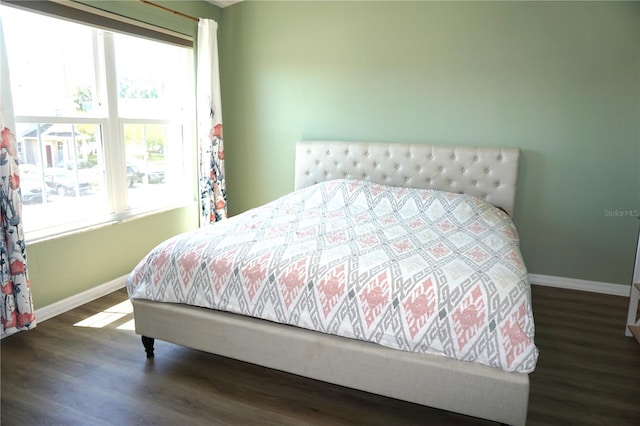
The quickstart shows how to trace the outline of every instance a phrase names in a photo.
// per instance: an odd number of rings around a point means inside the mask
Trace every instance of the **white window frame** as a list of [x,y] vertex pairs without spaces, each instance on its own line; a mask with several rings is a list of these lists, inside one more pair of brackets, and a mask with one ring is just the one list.
[[[25,239],[30,243],[52,239],[150,215],[185,207],[197,205],[197,140],[195,136],[195,82],[193,78],[194,72],[189,72],[192,103],[191,110],[177,120],[140,118],[131,117],[121,118],[118,113],[118,86],[115,59],[114,33],[110,30],[103,30],[87,23],[80,24],[91,27],[93,34],[94,58],[96,73],[96,97],[107,107],[96,115],[70,116],[15,116],[16,122],[37,124],[56,123],[91,124],[99,125],[102,131],[103,150],[104,182],[108,200],[108,209],[111,213],[96,215],[85,220],[64,224],[45,229],[25,231]],[[183,159],[184,175],[191,178],[185,184],[185,192],[191,195],[160,207],[151,207],[129,208],[124,131],[124,124],[145,124],[178,125],[183,129]],[[188,47],[181,43],[176,45],[182,48],[191,48],[194,59],[193,47]],[[152,40],[160,43],[173,44],[163,40]],[[61,17],[55,16],[52,18],[66,20]],[[134,34],[127,34],[131,36],[140,37]]]

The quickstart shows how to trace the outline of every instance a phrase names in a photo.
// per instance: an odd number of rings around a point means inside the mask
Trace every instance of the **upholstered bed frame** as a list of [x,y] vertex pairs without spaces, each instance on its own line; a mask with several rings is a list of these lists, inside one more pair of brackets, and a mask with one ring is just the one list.
[[[529,376],[524,374],[506,372],[479,364],[395,350],[373,344],[209,309],[133,299],[136,333],[142,335],[148,357],[153,355],[153,337],[204,351],[315,379],[454,412],[514,425],[524,425],[526,421],[529,391]],[[298,143],[296,149],[295,188],[301,188],[321,181],[338,178],[362,179],[388,185],[438,189],[478,196],[508,212],[513,213],[519,153],[518,149],[434,146],[423,144],[389,144],[309,141]]]

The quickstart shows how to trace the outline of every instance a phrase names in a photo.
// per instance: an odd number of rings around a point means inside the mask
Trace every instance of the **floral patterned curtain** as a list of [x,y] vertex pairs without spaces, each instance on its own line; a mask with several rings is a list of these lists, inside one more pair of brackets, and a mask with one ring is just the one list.
[[2,338],[18,331],[33,328],[36,324],[35,314],[27,271],[27,259],[22,220],[22,205],[20,193],[20,181],[15,134],[15,126],[5,42],[1,16],[0,19],[0,135],[0,225],[2,229],[2,237],[0,237],[0,281],[2,306],[0,307],[2,328]]
[[199,176],[200,202],[200,225],[205,226],[227,217],[226,189],[224,163],[223,127],[222,120],[218,55],[217,38],[217,23],[210,19],[200,19],[198,25],[197,48],[197,79],[196,86],[197,94],[199,158],[200,171]]

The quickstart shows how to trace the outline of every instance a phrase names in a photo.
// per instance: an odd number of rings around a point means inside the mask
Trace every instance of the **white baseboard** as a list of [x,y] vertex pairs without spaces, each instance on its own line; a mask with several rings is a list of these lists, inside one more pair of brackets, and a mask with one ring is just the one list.
[[529,281],[533,284],[567,289],[592,292],[620,296],[629,297],[630,293],[631,287],[626,285],[620,284],[593,281],[570,278],[533,274],[529,274]]
[[49,305],[36,309],[36,318],[38,323],[40,323],[82,305],[113,292],[125,286],[127,275],[126,275],[90,289]]
[[[42,308],[36,310],[36,316],[38,323],[42,322],[122,288],[126,285],[126,275],[111,281]],[[619,284],[592,281],[562,277],[534,274],[529,274],[529,279],[532,284],[575,290],[593,292],[628,297],[630,296],[630,286]]]

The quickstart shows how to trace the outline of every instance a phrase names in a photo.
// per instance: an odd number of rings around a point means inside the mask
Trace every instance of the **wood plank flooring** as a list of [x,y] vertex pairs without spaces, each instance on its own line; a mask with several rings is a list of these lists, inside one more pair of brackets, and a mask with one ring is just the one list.
[[[146,361],[140,338],[131,331],[117,328],[133,318],[127,315],[101,328],[77,327],[75,323],[127,299],[123,289],[38,325],[34,330],[13,335],[1,341],[1,425],[362,425],[489,425],[493,423],[303,378],[204,353],[156,340],[156,359]],[[529,425],[640,425],[640,344],[624,335],[628,298],[534,286],[533,290],[536,342],[541,352],[537,368],[532,375],[528,419]]]

